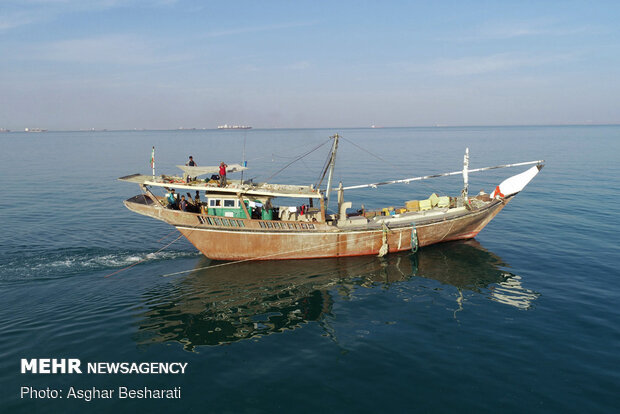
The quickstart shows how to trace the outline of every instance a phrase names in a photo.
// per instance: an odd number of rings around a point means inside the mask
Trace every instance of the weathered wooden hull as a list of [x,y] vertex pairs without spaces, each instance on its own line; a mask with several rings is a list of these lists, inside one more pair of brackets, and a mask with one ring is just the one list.
[[204,255],[215,260],[268,260],[301,259],[371,255],[377,255],[385,241],[390,252],[411,250],[417,236],[418,247],[454,240],[474,238],[506,204],[512,197],[494,200],[478,209],[472,210],[463,209],[463,213],[412,217],[411,221],[392,224],[386,220],[386,226],[371,222],[366,226],[349,228],[323,223],[308,223],[236,219],[210,216],[165,209],[143,196],[137,196],[125,201],[125,205],[131,210],[166,222],[174,226]]

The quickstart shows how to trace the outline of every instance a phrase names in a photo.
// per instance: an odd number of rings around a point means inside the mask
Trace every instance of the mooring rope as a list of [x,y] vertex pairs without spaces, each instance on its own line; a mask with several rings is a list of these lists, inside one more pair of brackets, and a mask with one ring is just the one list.
[[178,230],[175,227],[173,230],[164,236],[157,240],[157,242],[161,242],[163,240],[167,238],[176,231]]
[[[126,267],[104,276],[104,278],[107,278],[114,275],[129,269],[132,267],[144,262],[148,259],[148,253],[145,258]],[[175,239],[152,254],[157,254],[171,245],[182,237],[183,237],[183,233]]]

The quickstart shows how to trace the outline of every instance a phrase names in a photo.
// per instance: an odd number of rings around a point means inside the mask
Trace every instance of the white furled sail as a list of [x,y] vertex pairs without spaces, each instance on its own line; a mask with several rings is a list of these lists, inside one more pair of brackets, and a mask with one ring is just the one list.
[[498,196],[502,198],[515,194],[521,191],[538,173],[542,169],[543,165],[539,165],[532,167],[524,172],[517,175],[511,177],[505,180],[497,186],[491,195],[491,198]]

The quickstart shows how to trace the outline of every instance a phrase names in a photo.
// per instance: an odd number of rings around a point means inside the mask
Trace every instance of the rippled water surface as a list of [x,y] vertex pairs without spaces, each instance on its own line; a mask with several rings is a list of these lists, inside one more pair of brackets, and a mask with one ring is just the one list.
[[[620,126],[571,127],[407,128],[391,129],[89,132],[0,133],[0,174],[7,184],[0,200],[0,412],[329,412],[558,412],[615,412],[620,406],[619,244],[620,182]],[[135,172],[149,173],[150,148],[155,145],[157,173],[171,173],[192,154],[199,165],[240,162],[245,146],[249,169],[244,177],[262,181],[308,150],[325,142],[335,131],[342,135],[335,178],[346,186],[461,169],[465,146],[470,148],[472,168],[545,158],[547,166],[474,240],[430,246],[417,252],[375,257],[226,264],[211,262],[182,239],[159,251],[179,236],[170,226],[127,211],[121,201],[139,193],[138,187],[115,179]],[[20,375],[20,358],[47,358],[116,362],[188,362],[185,375]],[[182,389],[182,400],[36,400],[19,398],[22,385],[43,389],[140,387]],[[377,208],[437,194],[458,194],[462,185],[458,176],[425,182],[344,193],[355,207]],[[311,184],[316,181],[327,156],[328,144],[278,174],[271,182]],[[519,169],[501,169],[470,176],[470,191],[489,190]]]

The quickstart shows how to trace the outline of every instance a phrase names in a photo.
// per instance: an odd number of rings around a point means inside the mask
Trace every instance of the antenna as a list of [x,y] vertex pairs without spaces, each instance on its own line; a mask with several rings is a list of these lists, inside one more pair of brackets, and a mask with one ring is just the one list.
[[[247,167],[247,161],[245,160],[246,156],[246,146],[247,130],[244,134],[243,148],[242,159],[242,164],[241,162],[242,167]],[[243,185],[243,175],[244,173],[242,169],[241,174],[241,185]]]

